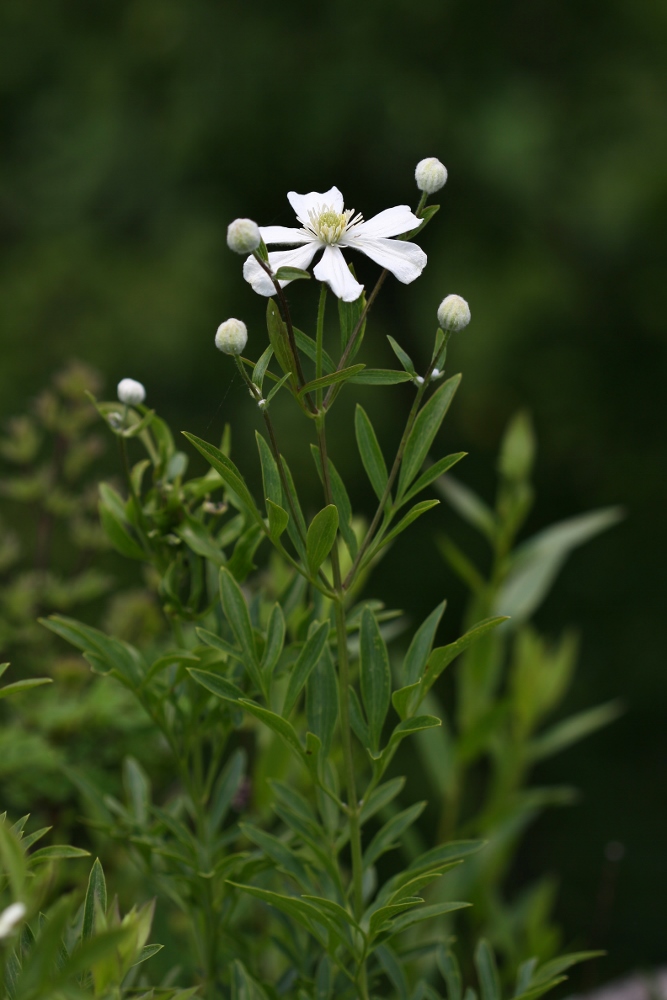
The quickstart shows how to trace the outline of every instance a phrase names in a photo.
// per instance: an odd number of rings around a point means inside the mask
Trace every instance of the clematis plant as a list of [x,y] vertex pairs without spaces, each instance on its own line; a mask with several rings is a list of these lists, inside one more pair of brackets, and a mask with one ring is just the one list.
[[[127,769],[128,803],[112,802],[110,830],[133,848],[147,871],[187,915],[205,997],[365,1000],[383,995],[418,1000],[461,1000],[462,978],[452,942],[453,919],[468,903],[433,895],[436,882],[484,846],[481,841],[438,842],[397,862],[386,877],[385,855],[408,837],[427,804],[404,799],[405,778],[387,773],[404,739],[442,726],[429,707],[438,678],[455,658],[507,620],[499,613],[476,622],[454,642],[435,644],[446,602],[440,601],[415,632],[405,655],[391,665],[387,631],[396,615],[361,589],[392,541],[439,501],[419,498],[465,455],[430,456],[461,377],[447,374],[449,339],[467,328],[471,312],[463,297],[449,295],[433,310],[439,320],[433,344],[420,363],[390,337],[400,367],[387,371],[357,362],[370,309],[389,272],[405,284],[420,277],[427,255],[406,238],[427,225],[439,208],[426,202],[447,181],[445,167],[432,157],[417,166],[418,206],[389,208],[366,222],[345,206],[339,189],[288,196],[301,228],[260,227],[249,218],[235,220],[227,230],[230,249],[248,256],[242,272],[255,291],[267,297],[267,344],[234,317],[219,325],[214,343],[235,365],[256,404],[263,501],[258,505],[239,467],[231,459],[228,433],[218,447],[189,433],[185,435],[212,467],[205,477],[186,481],[187,456],[176,450],[167,426],[139,402],[119,416],[116,403],[98,407],[124,449],[127,439],[143,443],[149,458],[126,469],[128,501],[106,488],[101,509],[119,548],[152,565],[176,642],[150,662],[140,651],[68,618],[51,618],[48,626],[82,650],[95,670],[113,673],[129,689],[164,735],[179,770],[183,791],[167,808],[150,803],[150,784],[134,761]],[[365,530],[359,533],[347,489],[328,446],[327,421],[339,393],[360,384],[391,387],[403,382],[412,394],[403,432],[388,463],[367,412],[358,404],[353,423],[359,458],[378,502]],[[322,487],[322,508],[314,513],[304,509],[281,446],[272,404],[278,392],[288,393],[307,421],[313,476]],[[585,956],[574,955],[539,964],[540,955],[502,974],[519,978],[508,994],[519,1000],[532,1000],[562,981],[564,970]],[[307,269],[321,251],[312,275],[322,284],[311,335],[295,327],[283,286],[311,276]],[[481,940],[473,960],[484,1000],[500,1000],[504,993],[493,949]],[[362,252],[383,268],[368,298],[345,258],[348,248]],[[239,823],[228,815],[251,789],[263,803]],[[329,288],[337,298],[338,336],[334,339],[326,311]],[[270,547],[269,573],[252,574],[261,544]],[[268,252],[266,244],[293,248]]]

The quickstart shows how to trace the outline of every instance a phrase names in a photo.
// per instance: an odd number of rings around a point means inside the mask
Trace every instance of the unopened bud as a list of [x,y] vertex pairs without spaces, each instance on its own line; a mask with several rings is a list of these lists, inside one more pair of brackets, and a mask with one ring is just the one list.
[[261,242],[261,236],[259,228],[253,220],[245,218],[238,218],[231,223],[228,227],[227,234],[227,243],[230,249],[239,254],[244,254],[251,253],[258,248]]
[[441,303],[437,312],[437,318],[440,326],[444,331],[459,332],[469,324],[471,317],[470,309],[467,302],[461,296],[454,294],[449,294]]
[[27,912],[25,904],[21,902],[15,902],[5,909],[0,915],[0,939],[6,938],[17,926],[23,919]]
[[428,194],[433,194],[442,188],[445,184],[447,180],[448,174],[446,167],[436,157],[430,157],[422,160],[418,163],[415,172],[415,177],[418,189]]
[[146,391],[143,385],[139,382],[130,378],[125,378],[118,383],[117,390],[117,395],[120,402],[129,405],[134,406],[143,403],[146,396]]
[[218,328],[215,337],[215,343],[217,348],[225,354],[236,356],[241,354],[247,342],[248,337],[247,328],[244,322],[235,318],[230,318],[221,324]]

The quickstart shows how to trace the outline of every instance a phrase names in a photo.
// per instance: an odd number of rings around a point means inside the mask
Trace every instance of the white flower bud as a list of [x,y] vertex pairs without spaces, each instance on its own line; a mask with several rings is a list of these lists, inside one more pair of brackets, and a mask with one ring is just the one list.
[[422,160],[418,163],[415,172],[415,177],[418,189],[428,194],[432,194],[438,191],[444,186],[447,180],[448,174],[446,167],[435,157],[430,157]]
[[463,329],[469,324],[471,317],[470,309],[467,302],[461,296],[454,294],[449,294],[441,303],[438,309],[437,314],[438,323],[443,330],[457,332]]
[[27,912],[26,907],[22,902],[15,902],[5,909],[0,915],[0,939],[6,938],[24,918]]
[[224,322],[218,327],[215,338],[215,343],[217,348],[224,353],[230,355],[240,355],[246,345],[248,337],[247,328],[244,322],[235,318],[230,318]]
[[117,390],[117,395],[120,402],[125,404],[134,406],[143,403],[146,396],[146,392],[144,386],[139,382],[130,378],[125,378],[118,383]]
[[227,243],[230,249],[239,254],[244,254],[251,253],[258,248],[261,242],[261,236],[259,228],[253,220],[245,218],[238,218],[231,223],[228,227],[227,234]]

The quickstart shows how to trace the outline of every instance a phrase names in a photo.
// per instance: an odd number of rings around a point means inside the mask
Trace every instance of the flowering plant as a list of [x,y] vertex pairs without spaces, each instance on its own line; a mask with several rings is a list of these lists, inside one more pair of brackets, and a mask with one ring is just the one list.
[[[53,615],[44,624],[82,651],[94,671],[116,677],[136,698],[170,748],[181,791],[166,803],[153,803],[149,778],[136,760],[126,762],[124,801],[86,789],[101,827],[126,846],[139,868],[184,912],[205,996],[318,1000],[387,996],[461,999],[462,979],[452,934],[457,914],[470,904],[433,888],[485,848],[481,839],[438,840],[388,871],[386,855],[409,837],[427,803],[404,800],[405,778],[391,772],[404,741],[440,729],[443,719],[429,709],[441,674],[458,656],[494,634],[508,617],[494,612],[472,622],[460,639],[439,646],[435,641],[445,605],[441,601],[415,631],[404,657],[392,659],[387,645],[397,614],[361,593],[370,574],[394,539],[440,501],[419,498],[465,455],[430,456],[461,379],[457,374],[445,378],[450,340],[470,323],[470,308],[460,295],[446,295],[437,311],[438,326],[428,362],[419,367],[401,344],[389,338],[400,367],[374,370],[358,360],[370,310],[389,272],[408,283],[420,275],[427,257],[411,240],[438,212],[427,199],[447,181],[445,167],[432,158],[417,165],[416,177],[421,197],[414,213],[404,205],[385,211],[366,222],[345,208],[339,191],[288,196],[302,228],[258,227],[251,219],[237,219],[228,230],[229,246],[247,257],[242,273],[255,291],[267,297],[267,344],[252,361],[242,353],[253,340],[242,320],[231,318],[219,325],[215,345],[231,358],[257,407],[257,440],[264,501],[258,505],[240,468],[232,461],[228,431],[218,447],[189,433],[184,435],[211,467],[203,476],[186,479],[188,456],[177,448],[168,426],[144,404],[144,388],[132,379],[119,383],[119,402],[95,404],[120,443],[126,479],[126,499],[110,483],[101,486],[101,519],[115,546],[127,557],[150,564],[173,636],[149,652],[69,618]],[[353,428],[361,462],[378,502],[372,518],[361,529],[327,439],[327,420],[340,394],[358,385],[393,386],[408,382],[414,394],[393,459],[387,463],[369,415],[357,404]],[[492,945],[481,938],[473,953],[482,1000],[537,997],[562,981],[564,970],[587,955],[523,956],[520,965],[498,969]],[[312,430],[313,475],[322,484],[322,507],[313,514],[304,509],[281,445],[273,402],[280,393],[289,394]],[[322,283],[313,337],[295,327],[285,285],[312,277],[306,269],[322,249],[312,275]],[[357,248],[383,268],[368,298],[342,251]],[[339,351],[326,338],[329,288],[338,300]],[[271,549],[269,575],[252,574],[262,544]],[[128,446],[141,442],[147,457],[131,466]],[[268,252],[266,244],[297,244],[296,249]]]

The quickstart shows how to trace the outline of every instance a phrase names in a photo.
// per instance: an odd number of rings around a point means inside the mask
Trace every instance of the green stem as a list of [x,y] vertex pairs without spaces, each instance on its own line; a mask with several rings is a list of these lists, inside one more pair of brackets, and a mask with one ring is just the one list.
[[[340,706],[341,738],[347,797],[347,813],[349,826],[352,867],[353,910],[356,919],[360,920],[363,913],[363,875],[360,816],[360,806],[357,794],[352,744],[349,703],[350,677],[344,597],[338,550],[336,540],[330,554],[335,593],[334,609],[337,638],[337,655],[340,690]],[[326,504],[334,503],[330,479],[324,414],[317,421],[318,439]],[[357,983],[362,1000],[367,1000],[368,996],[365,957],[360,963],[357,973]]]
[[[316,338],[316,379],[321,378],[323,373],[323,340],[324,320],[327,291],[327,286],[325,282],[322,282],[320,288],[320,295],[318,308]],[[316,406],[319,411],[322,407],[323,391],[320,387],[316,392]]]

